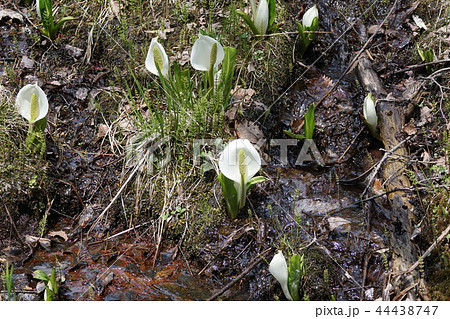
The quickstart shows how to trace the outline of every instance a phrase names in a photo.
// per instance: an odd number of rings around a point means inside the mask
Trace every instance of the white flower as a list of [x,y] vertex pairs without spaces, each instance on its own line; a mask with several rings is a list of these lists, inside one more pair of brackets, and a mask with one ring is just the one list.
[[288,285],[288,269],[286,261],[282,252],[283,251],[279,251],[273,258],[269,265],[269,271],[275,278],[280,284],[285,295],[287,299],[292,301],[292,298],[289,292]]
[[[218,69],[218,65],[221,63],[224,58],[224,50],[221,44],[216,40],[208,36],[203,35],[199,33],[199,38],[195,42],[192,48],[190,59],[191,64],[194,69],[202,71],[210,71],[211,64],[215,65],[214,66],[214,70]],[[214,47],[216,48],[215,54],[213,48]]]
[[47,116],[48,110],[48,101],[46,96],[43,90],[36,84],[26,84],[18,93],[16,99],[16,106],[19,112],[24,118],[28,120],[30,124],[34,123]]
[[314,18],[319,17],[319,13],[317,8],[315,4],[314,6],[307,10],[304,15],[302,21],[303,27],[304,29],[309,28],[312,26]]
[[260,0],[260,1],[258,6],[256,10],[256,5],[254,0],[252,2],[253,17],[253,21],[255,26],[259,33],[260,34],[265,34],[267,30],[269,21],[269,9],[267,0]]
[[261,159],[257,151],[249,141],[245,139],[236,139],[229,143],[220,155],[219,162],[219,168],[222,174],[230,180],[234,181],[234,185],[237,192],[240,205],[241,208],[245,205],[245,197],[247,189],[247,184],[260,169],[261,167]]
[[161,44],[157,40],[157,38],[152,38],[151,42],[145,62],[145,67],[146,65],[147,70],[156,75],[159,75],[158,70],[156,65],[158,65],[162,75],[167,79],[169,72],[169,60],[167,55],[164,49]]
[[365,97],[364,101],[363,110],[363,114],[366,121],[371,128],[372,130],[376,130],[378,119],[375,106],[375,101],[371,93],[370,93]]
[[40,0],[36,0],[36,10],[37,14],[41,19],[40,6],[39,8],[40,4]]

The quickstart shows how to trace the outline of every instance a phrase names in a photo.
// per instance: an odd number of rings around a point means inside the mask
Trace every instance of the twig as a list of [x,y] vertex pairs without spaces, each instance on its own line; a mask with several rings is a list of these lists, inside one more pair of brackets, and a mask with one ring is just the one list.
[[383,157],[378,163],[376,166],[374,171],[370,177],[370,178],[366,187],[361,196],[362,197],[364,197],[367,192],[373,181],[373,180],[380,169],[382,164],[387,160],[391,153],[392,153],[402,146],[409,138],[410,137],[408,137],[392,148],[391,150],[387,151],[386,152]]
[[110,236],[102,240],[90,243],[88,243],[88,246],[93,245],[99,244],[105,242],[114,238],[122,235],[139,228],[146,225],[150,223],[151,222],[146,222],[137,226],[134,226],[128,229],[118,233]]
[[400,73],[409,71],[428,66],[442,63],[446,63],[450,62],[450,59],[443,59],[445,60],[440,60],[414,65],[409,66],[405,68],[394,72],[389,75],[394,75]]
[[272,251],[272,248],[268,248],[255,258],[249,265],[245,270],[229,283],[225,286],[219,291],[217,292],[209,298],[208,297],[207,301],[211,301],[215,299],[221,295],[226,291],[229,289],[240,280],[250,271],[257,265],[261,262],[262,259]]
[[95,227],[99,222],[104,215],[109,209],[117,199],[128,184],[136,173],[147,158],[147,156],[142,156],[142,157],[139,162],[130,174],[129,176],[117,193],[107,206],[98,217],[90,228],[87,233],[87,234],[89,238],[89,234]]
[[18,238],[22,244],[23,246],[27,246],[27,245],[23,240],[16,226],[12,217],[6,204],[3,201],[3,205],[8,216],[9,216],[10,222],[12,226],[15,231]]
[[421,260],[422,260],[428,256],[431,252],[447,235],[450,231],[450,223],[447,227],[436,240],[430,246],[414,264],[406,271],[404,272],[407,273],[411,272],[416,269],[419,265]]
[[364,127],[362,127],[360,131],[358,133],[353,139],[350,144],[344,152],[340,157],[338,160],[338,162],[340,162],[350,149],[353,144],[354,144],[356,140],[362,132],[364,129]]

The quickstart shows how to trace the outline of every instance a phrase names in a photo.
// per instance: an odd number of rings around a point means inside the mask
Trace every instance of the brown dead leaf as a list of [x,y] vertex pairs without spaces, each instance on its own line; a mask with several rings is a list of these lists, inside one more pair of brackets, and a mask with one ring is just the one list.
[[97,135],[97,139],[100,139],[106,136],[109,130],[109,127],[107,125],[103,124],[99,124],[98,129]]
[[67,241],[68,240],[68,236],[67,236],[66,232],[62,231],[51,231],[50,233],[49,231],[48,237],[53,237],[58,236],[64,239],[64,241]]
[[110,0],[110,4],[109,9],[112,14],[120,21],[120,9],[119,2],[115,0]]
[[237,111],[238,107],[235,105],[233,107],[228,110],[224,113],[225,118],[230,122],[233,122],[236,118]]
[[402,129],[403,131],[404,132],[409,135],[409,136],[414,135],[417,133],[417,129],[415,128],[414,121],[412,118],[409,123],[404,125]]
[[291,129],[294,134],[299,134],[300,130],[304,125],[304,119],[293,119],[291,122]]
[[328,217],[328,221],[330,226],[330,231],[332,231],[337,228],[341,226],[349,225],[351,222],[343,218],[339,217],[335,217],[331,216],[332,217]]
[[418,124],[416,125],[421,126],[422,126],[426,124],[426,123],[430,123],[432,120],[432,109],[428,108],[427,106],[423,106],[420,110],[420,119]]
[[405,89],[402,94],[404,100],[410,101],[412,100],[416,97],[420,90],[422,86],[423,82],[421,81],[417,81],[416,79],[412,78],[408,78],[403,84],[405,88]]
[[50,249],[51,242],[50,239],[46,238],[42,238],[30,235],[26,235],[25,237],[25,241],[26,243],[32,245],[30,246],[36,247],[37,244],[40,244],[43,248],[47,250]]
[[250,88],[246,89],[242,88],[236,88],[231,91],[231,95],[236,99],[241,101],[248,102],[252,99],[252,97],[256,92],[254,89]]
[[385,193],[385,190],[383,186],[382,187],[382,183],[381,179],[376,178],[374,181],[373,186],[373,190],[376,194],[381,195],[379,194]]
[[235,128],[237,134],[239,138],[243,139],[247,139],[252,143],[257,145],[259,140],[263,139],[264,135],[260,128],[252,122],[250,121],[245,120],[242,122],[237,124]]

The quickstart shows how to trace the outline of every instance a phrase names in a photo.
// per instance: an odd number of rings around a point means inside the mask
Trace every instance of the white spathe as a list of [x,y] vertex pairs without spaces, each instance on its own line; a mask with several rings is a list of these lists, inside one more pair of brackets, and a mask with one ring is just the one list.
[[[36,84],[26,84],[18,93],[16,99],[16,106],[20,114],[32,124],[47,116],[48,111],[48,101],[46,95],[42,89]],[[36,94],[38,105],[38,110],[36,118],[32,119],[31,110],[31,102],[33,94]]]
[[37,14],[41,19],[40,6],[39,8],[40,4],[40,0],[37,0],[36,3],[36,10]]
[[370,93],[364,98],[363,113],[364,117],[369,126],[374,130],[376,130],[378,119],[375,106],[375,101],[371,93]]
[[[220,155],[219,162],[219,168],[222,174],[229,179],[234,181],[235,188],[238,194],[238,199],[244,198],[247,184],[256,174],[261,169],[261,159],[257,151],[247,139],[236,139],[229,143]],[[238,157],[242,149],[244,151],[245,157],[243,160],[244,167],[240,167],[239,162],[240,158]],[[243,168],[244,170],[244,179],[241,174]]]
[[302,20],[303,28],[307,28],[311,27],[313,22],[314,18],[319,17],[319,13],[316,5],[314,5],[314,6],[307,10],[304,15]]
[[269,265],[269,271],[275,278],[280,284],[285,295],[287,299],[292,301],[292,298],[289,292],[288,283],[288,269],[286,261],[282,252],[283,251],[278,251],[278,252],[273,258]]
[[[269,21],[269,9],[267,0],[261,0],[255,12],[254,10],[253,12],[253,22],[255,26],[259,33],[260,34],[265,34],[267,30]],[[252,3],[252,9],[256,8],[255,3]]]
[[[169,60],[167,55],[163,47],[157,40],[157,38],[152,38],[151,42],[145,62],[146,69],[155,75],[159,75],[157,67],[156,68],[156,63],[162,63],[162,65],[159,65],[161,73],[167,79],[169,72]],[[158,62],[159,57],[163,60]],[[158,56],[155,55],[160,55]]]
[[194,69],[202,71],[210,71],[210,57],[212,48],[214,43],[218,44],[217,45],[217,51],[216,60],[214,64],[214,69],[217,70],[219,65],[223,60],[225,55],[224,50],[221,44],[216,40],[208,36],[203,35],[199,33],[199,38],[195,42],[192,48],[190,59],[191,64]]

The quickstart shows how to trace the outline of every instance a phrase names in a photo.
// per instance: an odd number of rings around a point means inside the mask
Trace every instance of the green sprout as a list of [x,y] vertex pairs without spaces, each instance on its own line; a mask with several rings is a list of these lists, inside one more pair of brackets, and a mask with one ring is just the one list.
[[42,19],[43,28],[41,31],[43,34],[52,40],[56,39],[63,24],[68,21],[76,19],[73,17],[69,16],[61,18],[58,22],[55,23],[53,12],[53,5],[52,0],[36,0],[36,8],[38,16]]
[[[433,62],[434,58],[434,53],[432,49],[431,48],[425,51],[424,51],[420,48],[418,44],[416,44],[417,51],[420,57],[423,62],[428,63]],[[431,65],[426,65],[425,68],[427,73],[431,75],[432,69]]]
[[6,267],[3,274],[2,275],[2,280],[4,283],[5,287],[7,291],[7,297],[8,301],[12,301],[16,300],[15,289],[13,278],[13,273],[14,267],[7,262],[6,263]]
[[36,270],[33,274],[33,278],[40,280],[45,283],[45,289],[44,300],[47,301],[52,301],[57,300],[58,296],[58,284],[56,274],[56,268],[54,267],[53,266],[51,275],[49,276],[44,272],[40,270]]
[[273,24],[276,14],[275,0],[260,0],[258,6],[256,6],[256,0],[250,0],[252,11],[252,18],[240,10],[236,10],[236,12],[244,21],[249,27],[255,35],[263,35],[272,31],[276,27]]
[[300,55],[303,55],[313,39],[314,35],[318,28],[319,18],[319,14],[316,4],[314,6],[307,10],[303,16],[302,23],[298,23],[297,26],[300,38],[300,50],[299,48]]
[[303,139],[312,140],[313,138],[314,131],[315,127],[315,118],[314,114],[315,110],[315,106],[313,102],[309,107],[307,114],[305,115],[304,130],[305,134],[295,134],[289,131],[285,130],[284,129],[284,133],[293,138],[299,139]]

